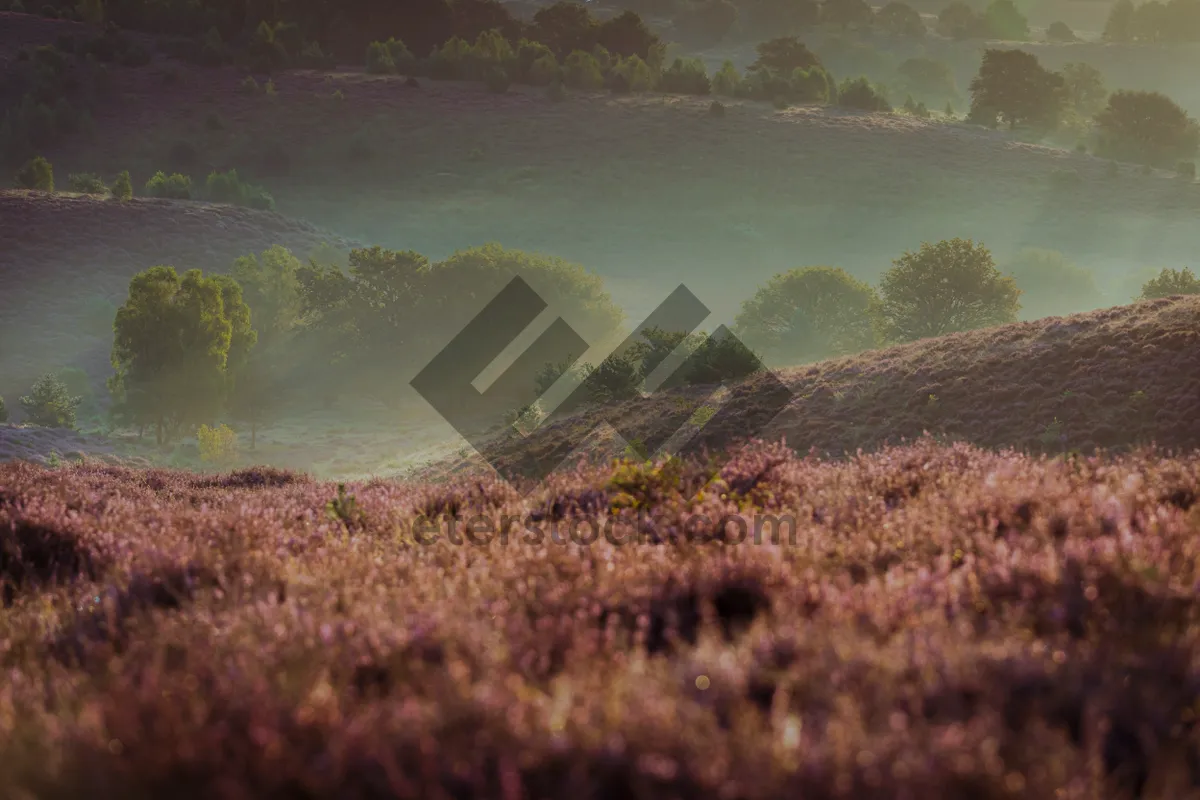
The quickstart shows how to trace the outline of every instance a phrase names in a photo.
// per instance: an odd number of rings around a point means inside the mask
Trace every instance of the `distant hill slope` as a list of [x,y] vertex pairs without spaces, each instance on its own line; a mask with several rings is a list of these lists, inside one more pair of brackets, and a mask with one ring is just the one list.
[[7,191],[0,192],[0,345],[0,392],[15,406],[15,393],[25,390],[38,373],[77,363],[102,378],[108,371],[107,359],[111,341],[111,320],[103,317],[124,299],[131,276],[155,264],[222,272],[238,257],[281,243],[303,256],[322,243],[345,248],[352,244],[311,225],[270,212],[192,202],[136,198],[128,203],[88,196]]
[[[780,440],[801,452],[844,455],[930,434],[986,447],[1058,452],[1128,447],[1151,442],[1180,451],[1200,447],[1200,297],[1173,297],[1077,315],[956,334],[778,372],[795,396],[761,433],[761,439]],[[614,414],[593,411],[541,429],[518,445],[501,451],[502,462],[522,471],[540,460],[549,463],[570,454],[569,433],[599,427],[607,417],[631,421],[635,438],[649,435],[662,420],[678,414],[675,395],[666,393],[628,404]],[[697,442],[716,452],[760,429],[748,421],[757,406],[750,400],[745,412],[725,418],[719,413],[699,431]],[[726,403],[745,402],[761,384],[737,386]],[[470,460],[431,469],[426,474],[466,468]]]

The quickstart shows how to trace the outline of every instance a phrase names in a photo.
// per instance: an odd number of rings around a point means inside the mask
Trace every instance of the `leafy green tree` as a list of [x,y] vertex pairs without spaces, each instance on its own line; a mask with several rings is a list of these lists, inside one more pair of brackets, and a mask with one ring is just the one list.
[[234,262],[230,274],[241,287],[262,345],[271,346],[287,337],[299,323],[302,306],[301,287],[298,275],[303,266],[300,260],[284,247],[275,245],[258,255],[245,255]]
[[1092,117],[1104,108],[1109,95],[1104,83],[1103,76],[1097,68],[1085,63],[1076,62],[1065,64],[1059,72],[1064,77],[1067,105],[1083,117]]
[[1089,311],[1103,306],[1105,301],[1092,272],[1069,261],[1058,251],[1031,248],[1019,252],[1009,264],[1005,265],[1004,271],[1013,277],[1021,291],[1021,318],[1031,320]]
[[31,394],[20,398],[20,403],[27,422],[39,426],[55,428],[74,428],[76,424],[76,411],[81,402],[81,398],[71,396],[65,384],[53,374],[47,374],[40,377],[32,388]]
[[15,176],[15,180],[18,187],[31,190],[54,192],[54,184],[53,167],[43,156],[37,156],[25,164]]
[[1135,7],[1132,0],[1117,0],[1109,14],[1103,33],[1103,39],[1110,42],[1123,43],[1133,40],[1133,24],[1135,13]]
[[599,27],[584,4],[565,0],[560,1],[540,9],[533,15],[531,30],[532,38],[547,45],[560,60],[577,51],[590,52],[598,42]]
[[[191,270],[180,276],[172,266],[155,266],[137,275],[131,280],[128,299],[117,313],[112,358],[115,374],[108,383],[114,398],[114,416],[118,421],[139,426],[154,425],[157,443],[164,445],[188,427],[212,420],[218,414],[227,386],[227,368],[232,345],[236,345],[235,358],[241,358],[247,347],[249,311],[240,302],[240,291],[234,292],[229,281],[205,276],[198,270]],[[226,309],[226,298],[230,299],[233,307]]]
[[574,89],[594,91],[603,88],[604,79],[600,64],[592,53],[581,51],[574,51],[567,58],[563,67],[563,81],[566,86]]
[[1164,269],[1155,277],[1145,283],[1138,299],[1146,300],[1178,295],[1191,295],[1200,294],[1200,279],[1187,267],[1180,270],[1170,269]]
[[985,10],[984,17],[989,31],[994,37],[1007,40],[1020,41],[1027,40],[1029,36],[1028,21],[1012,0],[993,0]]
[[1096,116],[1099,138],[1097,155],[1158,166],[1165,166],[1192,159],[1200,145],[1200,129],[1195,121],[1178,105],[1162,93],[1120,90],[1109,96],[1107,107]]
[[875,291],[867,284],[852,277],[842,269],[829,267],[811,267],[791,270],[774,276],[748,300],[744,302],[735,322],[734,329],[747,345],[778,361],[801,363],[856,353],[872,347],[877,343],[872,315],[877,298]]
[[894,266],[882,276],[877,316],[880,334],[885,341],[903,342],[1016,321],[1020,306],[1020,291],[1014,279],[999,272],[987,248],[970,240],[957,238],[932,244],[923,243],[917,252],[907,252],[894,262]]
[[891,0],[878,11],[875,16],[875,27],[883,32],[894,36],[910,38],[923,38],[927,33],[927,29],[918,12],[911,6],[898,0]]
[[596,30],[597,43],[612,53],[628,58],[636,56],[644,60],[651,58],[652,52],[662,45],[659,37],[648,28],[640,16],[632,10],[626,10],[621,13],[599,24]]
[[1045,69],[1034,55],[1020,50],[989,49],[985,50],[980,70],[970,86],[972,101],[971,117],[980,121],[998,117],[1013,128],[1021,124],[1047,130],[1053,127],[1066,101],[1066,83],[1063,76]]

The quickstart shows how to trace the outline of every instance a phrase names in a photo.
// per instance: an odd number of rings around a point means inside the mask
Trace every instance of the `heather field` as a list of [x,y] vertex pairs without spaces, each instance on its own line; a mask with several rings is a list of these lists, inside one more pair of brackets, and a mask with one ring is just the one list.
[[1143,453],[1117,458],[1034,458],[923,441],[844,461],[824,461],[765,444],[734,451],[724,466],[621,464],[581,468],[526,494],[492,480],[433,485],[355,484],[339,489],[290,473],[255,469],[216,477],[93,466],[48,470],[22,463],[0,467],[0,576],[5,607],[0,620],[2,794],[11,797],[653,797],[1064,798],[1197,796],[1197,606],[1200,458]]

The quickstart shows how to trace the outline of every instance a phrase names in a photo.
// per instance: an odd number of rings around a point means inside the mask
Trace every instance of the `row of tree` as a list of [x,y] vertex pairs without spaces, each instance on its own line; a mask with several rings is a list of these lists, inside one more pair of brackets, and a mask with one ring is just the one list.
[[1135,6],[1132,0],[1117,0],[1107,19],[1103,35],[1105,40],[1122,43],[1175,43],[1200,41],[1200,0],[1171,0],[1165,3],[1158,0],[1151,0]]

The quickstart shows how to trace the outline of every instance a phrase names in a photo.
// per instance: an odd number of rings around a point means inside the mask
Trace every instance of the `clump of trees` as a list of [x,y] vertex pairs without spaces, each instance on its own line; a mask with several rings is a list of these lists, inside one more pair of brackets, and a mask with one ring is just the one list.
[[1026,40],[1029,36],[1028,20],[1011,0],[992,0],[982,13],[978,13],[968,4],[959,0],[954,0],[938,14],[937,31],[943,35],[955,39],[990,38],[1010,40]]
[[1141,91],[1117,91],[1108,97],[1107,106],[1096,115],[1098,134],[1097,155],[1157,166],[1168,166],[1194,157],[1200,144],[1200,127],[1182,108],[1161,93]]
[[979,73],[970,85],[972,100],[970,117],[973,121],[994,126],[998,120],[1007,124],[1010,129],[1020,126],[1028,126],[1046,132],[1055,126],[1066,99],[1066,82],[1062,75],[1044,68],[1035,56],[1022,50],[989,49],[985,50]]
[[1144,284],[1139,298],[1145,300],[1178,295],[1189,295],[1200,294],[1200,279],[1187,267],[1179,270],[1171,269],[1164,269],[1156,276]]

